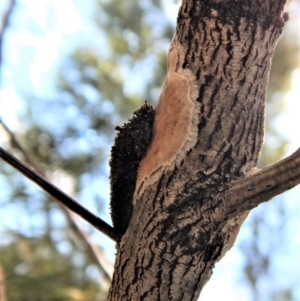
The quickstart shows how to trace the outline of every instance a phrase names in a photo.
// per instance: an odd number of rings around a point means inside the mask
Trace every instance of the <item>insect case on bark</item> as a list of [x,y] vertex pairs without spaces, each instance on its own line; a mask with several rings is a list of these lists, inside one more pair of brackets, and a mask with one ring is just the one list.
[[139,165],[141,160],[145,155],[151,138],[151,134],[155,111],[152,106],[146,102],[144,105],[133,113],[133,117],[121,127],[117,126],[115,130],[119,131],[115,139],[115,142],[111,150],[110,168],[111,194],[110,204],[112,221],[115,229],[122,234],[124,234],[126,230],[132,214],[133,206],[132,202]]

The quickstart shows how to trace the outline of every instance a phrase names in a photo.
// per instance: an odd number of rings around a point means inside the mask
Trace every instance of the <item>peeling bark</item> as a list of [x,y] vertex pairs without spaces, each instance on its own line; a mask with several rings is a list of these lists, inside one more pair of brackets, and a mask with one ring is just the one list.
[[256,166],[263,142],[265,108],[265,99],[272,56],[284,24],[282,14],[284,1],[259,0],[219,1],[199,1],[185,0],[179,11],[176,33],[170,46],[168,74],[156,111],[152,141],[142,162],[138,174],[133,213],[129,226],[120,243],[115,264],[115,270],[108,300],[197,300],[201,290],[211,275],[214,265],[233,244],[241,224],[247,215],[250,207],[238,206],[229,214],[229,205],[234,206],[225,198],[232,195],[228,192],[234,182],[242,179]]

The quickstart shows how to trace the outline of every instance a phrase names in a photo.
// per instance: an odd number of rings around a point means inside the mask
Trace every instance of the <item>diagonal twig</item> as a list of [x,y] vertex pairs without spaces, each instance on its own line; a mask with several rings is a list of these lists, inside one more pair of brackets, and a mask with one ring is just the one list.
[[[69,227],[78,239],[83,242],[86,252],[92,263],[96,265],[101,273],[102,273],[106,282],[111,283],[111,272],[110,274],[111,265],[107,261],[101,249],[92,242],[88,234],[79,227],[72,212],[54,198],[53,199],[60,208],[64,214],[67,220]],[[4,123],[0,119],[0,122],[5,130],[8,134],[10,138],[11,142],[16,148],[20,150],[26,161],[41,175],[46,179],[46,175],[44,171],[41,167],[28,152],[24,149],[15,136]],[[15,0],[10,0],[10,2],[7,11],[3,17],[1,26],[0,35],[0,69],[3,61],[3,42],[5,33],[9,25],[10,18],[13,12],[16,2]]]
[[[110,282],[111,280],[110,272],[109,271],[111,267],[107,261],[101,250],[92,242],[87,234],[80,228],[70,210],[67,209],[67,208],[54,198],[53,199],[61,209],[65,215],[68,223],[75,236],[79,238],[84,244],[88,255],[90,259],[98,268],[103,274],[106,281]],[[3,127],[7,133],[13,146],[20,150],[27,162],[40,174],[45,178],[47,178],[45,173],[43,169],[36,162],[28,152],[24,149],[15,136],[5,124],[0,120]]]
[[104,221],[96,216],[74,200],[55,186],[49,182],[40,175],[32,170],[31,170],[16,158],[6,151],[0,146],[0,157],[6,162],[43,189],[45,191],[60,202],[69,209],[77,214],[97,229],[102,232],[115,241],[119,241],[120,237],[112,227]]

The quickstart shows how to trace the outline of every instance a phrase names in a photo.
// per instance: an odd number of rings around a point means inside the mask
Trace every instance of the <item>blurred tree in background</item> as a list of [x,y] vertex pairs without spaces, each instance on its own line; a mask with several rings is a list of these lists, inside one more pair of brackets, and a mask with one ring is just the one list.
[[[139,1],[98,0],[92,2],[94,15],[93,38],[74,49],[61,65],[57,77],[55,89],[41,97],[32,91],[23,94],[23,106],[18,115],[20,122],[18,130],[10,134],[4,129],[1,133],[6,148],[31,165],[33,160],[49,179],[96,214],[107,219],[109,197],[108,180],[108,162],[110,150],[115,134],[114,127],[125,122],[146,99],[155,106],[166,71],[166,54],[174,31],[175,21],[167,17],[172,3],[165,4],[163,0]],[[0,256],[4,277],[7,300],[105,300],[109,282],[110,269],[103,266],[103,260],[97,265],[98,256],[103,256],[102,247],[114,253],[113,244],[93,229],[73,216],[69,216],[51,199],[7,165],[0,163],[1,237]],[[262,205],[252,213],[247,224],[247,238],[240,234],[239,246],[244,259],[243,270],[240,274],[244,285],[248,287],[250,297],[246,300],[294,300],[296,285],[291,279],[282,287],[267,287],[260,284],[267,279],[280,277],[273,272],[274,260],[270,253],[284,242],[285,234],[284,216],[288,215],[283,195],[275,202]],[[289,90],[292,71],[299,67],[299,42],[296,37],[298,33],[286,28],[275,53],[269,88],[267,110],[266,141],[260,164],[264,166],[280,159],[285,153],[285,138],[281,136],[274,124],[274,118],[284,111],[283,95]],[[20,31],[17,21],[23,6],[17,2],[11,15],[9,25]],[[29,158],[21,150],[16,141],[20,142]],[[4,56],[1,68],[9,64]],[[73,219],[80,230],[74,231]],[[271,239],[269,233],[273,233],[277,239]],[[89,247],[95,251],[90,257]],[[4,38],[9,35],[8,30]]]

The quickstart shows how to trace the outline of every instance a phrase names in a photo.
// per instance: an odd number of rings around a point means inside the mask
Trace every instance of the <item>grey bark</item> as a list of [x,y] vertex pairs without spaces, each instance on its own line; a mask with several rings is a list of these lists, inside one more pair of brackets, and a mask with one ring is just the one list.
[[[255,193],[255,175],[247,177],[255,167],[262,147],[264,130],[265,98],[272,56],[277,42],[284,25],[283,0],[248,0],[227,1],[213,0],[208,1],[184,0],[179,12],[176,31],[169,54],[169,72],[156,113],[153,131],[153,139],[148,150],[149,157],[156,138],[160,136],[159,127],[161,115],[175,123],[180,121],[188,129],[186,133],[190,135],[182,144],[175,142],[180,146],[174,155],[174,159],[166,160],[145,170],[149,172],[143,178],[135,193],[133,213],[128,227],[119,244],[116,258],[114,274],[108,300],[197,300],[204,285],[210,277],[215,264],[233,244],[240,226],[249,210],[278,193],[290,188],[300,182],[299,171],[299,154],[296,154],[297,166],[286,185],[282,185],[283,189],[272,190],[268,185],[258,187],[260,198]],[[187,104],[193,108],[183,117],[182,108],[174,118],[175,111],[170,114],[162,114],[163,102],[169,101],[176,108],[184,95],[181,91],[170,93],[171,87],[175,89],[180,83],[189,95]],[[259,181],[263,181],[265,176],[270,179],[270,175],[268,170],[257,173]],[[243,193],[244,187],[252,187],[254,193]],[[274,188],[284,178],[280,177],[273,186]],[[244,196],[248,200],[246,206],[243,201]],[[176,136],[176,125],[172,133]],[[173,99],[166,100],[169,94]],[[142,161],[140,171],[144,170]],[[171,86],[175,81],[177,86]],[[270,191],[264,194],[266,188]]]
[[227,198],[225,214],[229,219],[231,215],[235,216],[235,211],[246,210],[251,210],[263,202],[269,201],[273,197],[289,189],[294,187],[300,183],[300,148],[293,153],[293,154],[277,163],[263,169],[255,174],[234,183],[232,185],[225,195],[225,200]]

